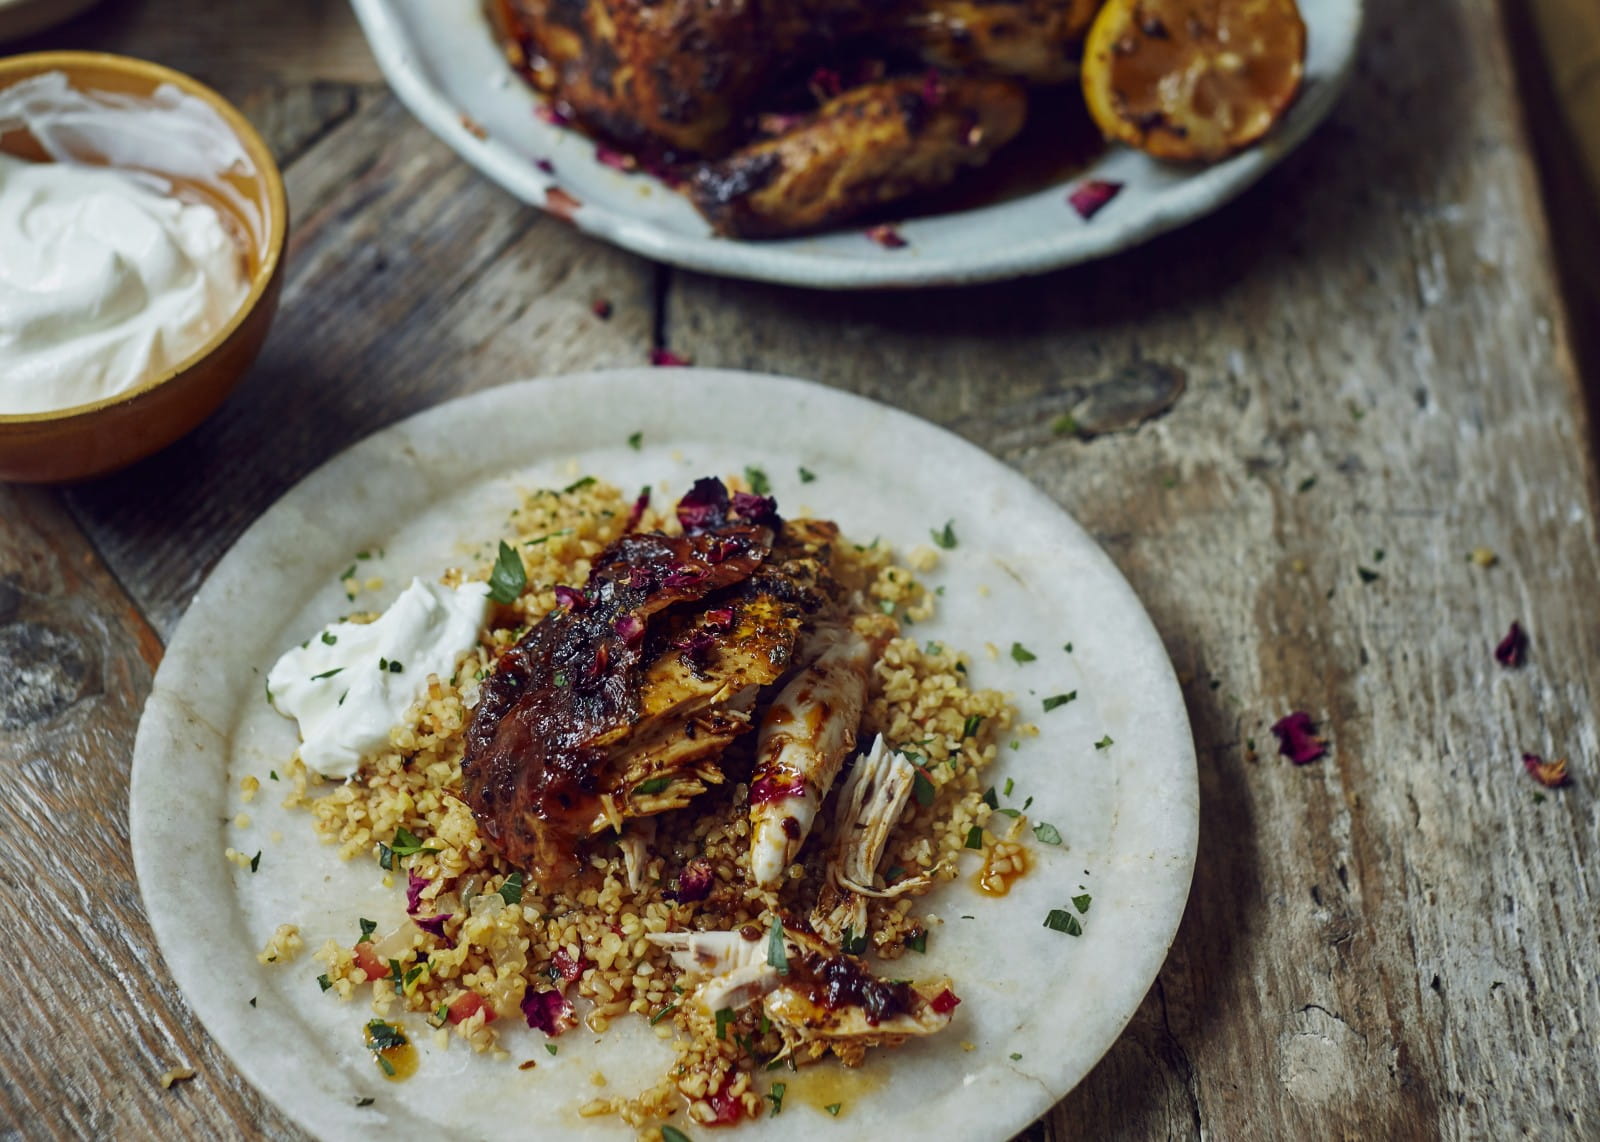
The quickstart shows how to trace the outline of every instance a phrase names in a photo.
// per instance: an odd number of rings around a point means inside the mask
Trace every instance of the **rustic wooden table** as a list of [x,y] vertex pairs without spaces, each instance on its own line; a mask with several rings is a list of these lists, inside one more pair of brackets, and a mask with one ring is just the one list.
[[[718,364],[810,377],[896,404],[959,431],[1028,475],[1096,534],[1147,603],[1183,678],[1199,749],[1203,824],[1193,896],[1165,969],[1127,1031],[1091,1076],[1027,1136],[1034,1138],[1593,1137],[1600,1132],[1600,855],[1596,487],[1590,436],[1497,0],[1374,0],[1358,73],[1338,112],[1305,149],[1240,201],[1205,221],[1115,260],[1031,281],[947,293],[834,296],[710,279],[660,267],[588,240],[491,187],[421,129],[383,87],[345,6],[323,0],[117,1],[30,46],[106,47],[196,73],[242,104],[268,136],[286,171],[295,222],[281,316],[258,366],[222,411],[188,439],[126,473],[67,491],[0,487],[0,923],[11,982],[0,1030],[0,1137],[298,1137],[300,1132],[238,1077],[185,1008],[145,925],[128,852],[125,787],[134,728],[163,644],[200,581],[240,531],[297,478],[371,430],[452,396],[521,377],[643,362],[656,344]],[[1118,396],[1142,362],[1181,368],[1189,386],[1166,416],[1092,441],[1053,435],[1049,425],[1091,391]],[[1333,743],[1324,760],[1296,769],[1270,749],[1269,723],[1295,707],[1311,711]],[[1544,793],[1522,773],[1521,751],[1571,757],[1576,784]],[[1533,636],[1526,667],[1502,669],[1490,650],[1514,618]],[[163,1091],[157,1076],[183,1063],[198,1077]],[[590,314],[598,297],[614,302],[610,322]],[[1491,568],[1468,559],[1481,546],[1499,554]]]

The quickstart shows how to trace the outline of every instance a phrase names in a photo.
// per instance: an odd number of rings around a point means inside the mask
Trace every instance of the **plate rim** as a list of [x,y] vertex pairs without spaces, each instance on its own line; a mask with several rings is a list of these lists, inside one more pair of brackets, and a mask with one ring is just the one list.
[[[168,809],[152,794],[152,736],[173,731],[162,719],[196,723],[200,715],[164,681],[189,658],[209,654],[208,627],[196,628],[190,619],[223,605],[235,554],[296,516],[293,500],[337,479],[341,470],[405,437],[406,432],[447,406],[516,404],[556,383],[583,389],[592,400],[595,386],[644,380],[661,385],[663,370],[634,367],[525,379],[453,398],[380,429],[340,450],[286,491],[239,536],[208,574],[170,637],[139,722],[130,766],[128,817],[129,839],[140,897],[168,975],[207,1033],[247,1081],[289,1118],[316,1137],[343,1136],[329,1112],[318,1112],[321,1103],[285,1101],[257,1068],[258,1053],[240,1055],[234,1047],[249,1038],[240,1017],[214,993],[194,991],[190,985],[192,962],[206,958],[186,945],[181,920],[153,888],[173,879],[156,864],[151,830]],[[1199,824],[1198,759],[1188,712],[1169,652],[1141,600],[1100,544],[1062,507],[1017,470],[952,431],[891,405],[816,382],[739,370],[688,367],[669,371],[671,385],[760,385],[788,392],[783,402],[822,398],[912,423],[942,438],[942,446],[983,457],[1029,510],[1043,510],[1083,541],[1083,557],[1098,567],[1100,582],[1121,594],[1127,618],[1160,653],[1159,693],[1140,694],[1141,709],[1182,727],[1173,767],[1182,785],[1169,800],[1194,809],[1162,818],[1161,844],[1150,856],[1163,859],[1164,880],[1174,886],[1171,915],[1144,916],[1153,933],[1142,956],[1132,952],[1124,959],[1140,968],[1127,988],[1135,997],[1117,1017],[1115,1031],[1065,1090],[1053,1096],[1040,1078],[1047,1099],[1014,1126],[1019,1130],[1082,1083],[1118,1041],[1160,974],[1187,909],[1198,848]],[[228,773],[218,777],[226,794]]]
[[[479,172],[518,199],[575,226],[580,231],[649,259],[716,276],[830,290],[936,288],[1028,277],[1104,258],[1208,215],[1247,190],[1304,142],[1331,112],[1352,72],[1365,19],[1365,0],[1322,0],[1348,5],[1348,35],[1330,73],[1302,93],[1282,124],[1265,140],[1174,185],[1140,215],[1113,224],[1107,219],[1080,231],[1065,228],[1052,234],[970,255],[861,260],[800,253],[783,245],[679,234],[601,203],[587,202],[568,216],[550,211],[544,193],[554,182],[506,144],[472,129],[459,108],[407,58],[416,51],[394,0],[349,0],[388,86],[421,124]],[[1093,166],[1074,177],[1093,177]]]

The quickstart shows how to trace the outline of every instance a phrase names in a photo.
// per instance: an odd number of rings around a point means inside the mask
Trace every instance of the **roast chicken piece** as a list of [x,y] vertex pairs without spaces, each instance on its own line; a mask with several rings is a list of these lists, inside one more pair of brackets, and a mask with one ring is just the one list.
[[847,91],[774,138],[753,143],[697,171],[689,188],[692,200],[720,234],[743,238],[766,238],[818,230],[906,196],[946,185],[963,169],[979,166],[1022,129],[1027,101],[1021,87],[1006,79],[926,76],[884,80]]
[[543,879],[571,871],[584,837],[681,806],[723,778],[719,762],[728,743],[751,729],[751,713],[760,690],[786,674],[803,622],[838,606],[829,569],[833,524],[779,521],[772,500],[743,493],[730,497],[719,480],[701,480],[678,506],[686,535],[629,534],[598,555],[583,591],[558,588],[559,605],[501,657],[487,681],[468,729],[463,765],[464,795],[486,840],[511,862]]
[[926,62],[950,72],[1003,75],[1041,84],[1061,83],[1077,74],[1081,43],[1103,0],[924,0],[903,5],[890,38],[914,47]]

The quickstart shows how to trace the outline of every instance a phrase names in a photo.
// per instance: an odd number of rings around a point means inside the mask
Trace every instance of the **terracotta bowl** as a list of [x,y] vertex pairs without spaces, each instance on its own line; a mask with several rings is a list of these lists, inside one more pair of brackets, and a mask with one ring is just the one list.
[[[288,209],[281,176],[265,143],[243,115],[214,91],[183,74],[146,61],[93,52],[48,52],[0,58],[0,89],[40,73],[61,70],[78,89],[147,95],[166,82],[210,104],[232,128],[256,169],[252,175],[230,174],[225,177],[261,212],[260,236],[245,242],[250,287],[247,297],[228,323],[174,369],[152,377],[134,389],[100,401],[41,413],[0,415],[0,480],[39,483],[81,480],[118,469],[151,454],[189,432],[218,407],[257,356],[275,313],[282,280],[283,254],[288,228]],[[36,161],[47,157],[28,132],[14,131],[0,135],[0,151]],[[238,233],[249,235],[253,228],[236,215]],[[213,202],[221,211],[232,212],[225,198]]]

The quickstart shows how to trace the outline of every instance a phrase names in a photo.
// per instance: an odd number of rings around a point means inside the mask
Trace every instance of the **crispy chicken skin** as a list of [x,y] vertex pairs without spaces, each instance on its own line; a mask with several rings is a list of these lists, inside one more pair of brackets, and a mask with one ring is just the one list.
[[689,196],[720,234],[741,238],[765,238],[815,231],[917,192],[942,187],[964,168],[979,166],[1021,130],[1027,102],[1019,85],[1004,79],[952,76],[890,79],[852,89],[824,104],[815,114],[773,138],[748,145],[723,160],[703,166],[692,179]]
[[1010,76],[1035,83],[1061,83],[1076,75],[1080,44],[1101,4],[1101,0],[922,0],[904,7],[890,38],[912,45],[927,62],[947,71]]

